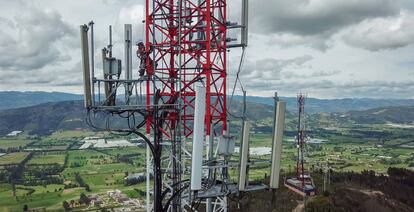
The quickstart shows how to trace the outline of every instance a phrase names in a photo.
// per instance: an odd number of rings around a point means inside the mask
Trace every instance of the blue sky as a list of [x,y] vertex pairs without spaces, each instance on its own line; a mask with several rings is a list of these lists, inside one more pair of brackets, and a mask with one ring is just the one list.
[[[293,96],[300,92],[306,92],[310,97],[323,98],[367,97],[380,98],[414,98],[414,1],[405,0],[250,0],[250,28],[249,45],[241,77],[243,84],[248,89],[248,95],[271,96],[276,90],[283,96]],[[26,90],[59,91],[77,93],[82,92],[82,84],[80,64],[79,25],[95,20],[97,48],[105,45],[107,41],[107,26],[111,24],[114,28],[115,56],[123,59],[123,24],[132,22],[134,29],[133,40],[142,40],[143,0],[73,0],[69,1],[45,0],[0,0],[0,90]],[[229,84],[232,85],[241,51],[233,50],[229,54]],[[239,21],[240,1],[229,1],[228,13],[232,21]],[[229,33],[230,36],[238,37],[237,33]]]

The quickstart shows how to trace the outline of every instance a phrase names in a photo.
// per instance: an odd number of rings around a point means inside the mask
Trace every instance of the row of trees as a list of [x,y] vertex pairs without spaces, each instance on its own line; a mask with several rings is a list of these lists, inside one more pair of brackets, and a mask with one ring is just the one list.
[[75,179],[77,183],[78,183],[80,187],[84,187],[86,191],[90,192],[91,191],[90,186],[86,183],[85,183],[83,179],[79,174],[80,173],[75,173]]

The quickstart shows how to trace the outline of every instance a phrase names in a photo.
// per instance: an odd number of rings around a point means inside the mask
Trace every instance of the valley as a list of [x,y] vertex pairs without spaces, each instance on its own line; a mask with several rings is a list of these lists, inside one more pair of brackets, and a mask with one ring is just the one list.
[[[0,211],[20,211],[25,207],[36,210],[63,211],[68,208],[74,211],[90,211],[111,209],[115,210],[132,209],[136,211],[145,210],[145,201],[146,144],[132,135],[123,136],[89,128],[85,121],[85,113],[81,100],[45,103],[28,107],[4,110],[0,111]],[[355,110],[330,112],[329,108],[322,105],[314,107],[323,112],[310,112],[306,115],[308,140],[306,160],[306,169],[310,171],[319,185],[324,184],[321,175],[328,168],[333,176],[341,176],[350,173],[364,173],[368,170],[380,175],[388,175],[390,167],[406,170],[414,170],[414,129],[414,106],[401,106],[372,108],[362,111]],[[251,160],[270,160],[273,107],[265,103],[247,102],[247,118],[252,124],[250,142]],[[295,140],[297,124],[296,111],[287,109],[282,155],[281,183],[284,177],[292,175],[295,171],[297,150]],[[253,182],[266,182],[270,174],[270,163],[262,163],[249,169],[249,179]],[[240,134],[240,120],[230,116],[231,134],[236,136],[236,146],[239,146]],[[300,200],[281,186],[279,199]],[[229,107],[232,114],[240,114],[242,110],[241,103],[236,99]],[[109,117],[113,127],[123,128],[128,126],[119,118]],[[299,204],[295,201],[282,207],[273,207],[285,211],[290,211]],[[104,128],[107,117],[97,115],[99,124]],[[229,169],[231,176],[237,176],[238,169]],[[230,161],[239,161],[238,154],[231,155]],[[14,136],[7,135],[14,131],[24,131]],[[333,182],[333,187],[342,185]],[[321,193],[322,185],[317,192]],[[230,179],[236,183],[236,178]]]

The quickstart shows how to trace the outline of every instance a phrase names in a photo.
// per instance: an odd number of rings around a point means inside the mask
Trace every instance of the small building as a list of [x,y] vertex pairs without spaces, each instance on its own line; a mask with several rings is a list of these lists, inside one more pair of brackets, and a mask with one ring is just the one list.
[[90,203],[90,205],[96,206],[100,207],[103,203],[103,200],[102,199],[98,199],[96,200],[92,200]]
[[22,133],[24,131],[13,131],[8,134],[6,135],[9,137],[14,137]]
[[122,192],[119,190],[117,189],[113,191],[107,191],[107,195],[112,198],[113,198],[120,195]]
[[107,195],[116,201],[120,203],[125,203],[129,201],[130,201],[129,197],[121,191],[117,189],[113,191],[109,191],[108,190]]
[[90,200],[90,204],[88,205],[97,206],[101,206],[104,202],[102,198],[96,194],[92,194],[88,196],[89,200]]
[[125,203],[129,201],[130,200],[128,196],[127,195],[122,193],[119,197],[116,198],[116,202],[117,201],[120,203]]

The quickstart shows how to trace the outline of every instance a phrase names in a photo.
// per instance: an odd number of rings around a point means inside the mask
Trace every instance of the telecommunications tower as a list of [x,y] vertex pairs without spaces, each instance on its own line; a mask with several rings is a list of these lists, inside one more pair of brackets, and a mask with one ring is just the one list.
[[285,179],[285,186],[291,190],[305,197],[308,196],[314,196],[316,193],[316,189],[313,180],[310,175],[305,168],[305,155],[306,153],[305,148],[306,142],[308,138],[306,134],[305,115],[305,102],[306,96],[302,94],[297,95],[298,115],[297,129],[296,142],[297,153],[296,164],[296,177],[290,177]]
[[[132,25],[125,24],[124,63],[113,56],[112,27],[109,27],[109,44],[101,50],[103,75],[96,75],[94,65],[94,22],[80,26],[81,35],[82,63],[84,72],[85,106],[88,111],[87,121],[90,126],[122,135],[134,134],[144,140],[147,145],[147,211],[196,211],[202,208],[206,211],[228,211],[227,197],[254,190],[270,188],[275,189],[279,187],[280,158],[284,126],[285,103],[275,97],[275,110],[272,161],[260,161],[271,165],[271,185],[248,185],[248,168],[260,163],[249,160],[249,135],[250,123],[243,117],[239,161],[230,161],[236,146],[235,136],[229,134],[227,111],[228,72],[227,66],[229,48],[243,48],[243,58],[248,36],[248,0],[242,0],[241,24],[228,21],[226,0],[145,0],[145,41],[137,43],[138,70],[133,71],[132,62],[132,50],[133,46]],[[124,118],[126,127],[113,127],[111,117]],[[229,168],[239,169],[238,181],[234,182],[229,175]],[[240,30],[240,42],[228,36],[228,30]],[[105,120],[105,124],[100,124],[95,120]],[[150,182],[152,178],[153,182],[152,190]]]

